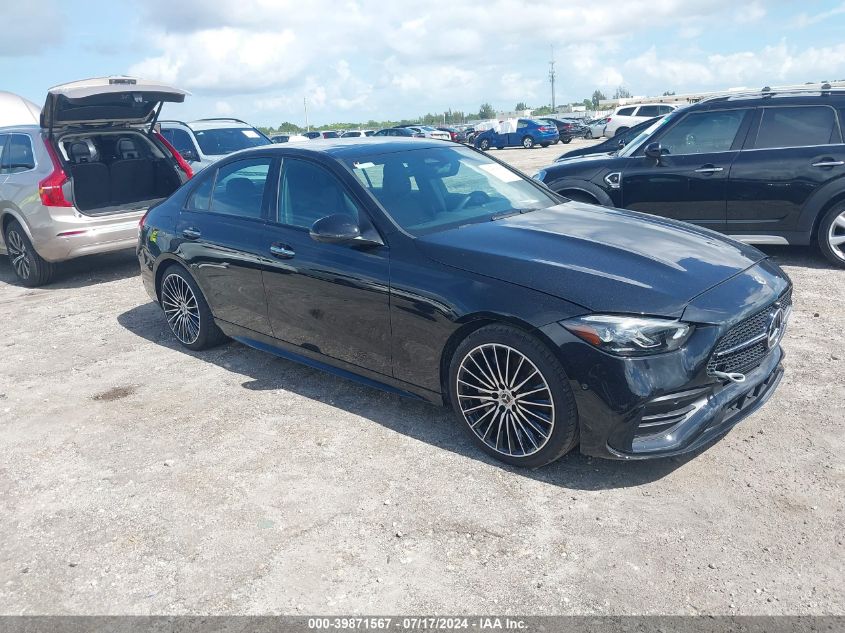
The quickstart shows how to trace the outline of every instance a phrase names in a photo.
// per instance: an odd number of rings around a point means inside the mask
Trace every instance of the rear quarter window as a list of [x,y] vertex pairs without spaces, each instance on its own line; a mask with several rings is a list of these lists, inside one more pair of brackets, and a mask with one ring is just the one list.
[[782,107],[768,107],[763,109],[754,147],[759,149],[815,146],[842,142],[835,111],[827,106],[784,106]]

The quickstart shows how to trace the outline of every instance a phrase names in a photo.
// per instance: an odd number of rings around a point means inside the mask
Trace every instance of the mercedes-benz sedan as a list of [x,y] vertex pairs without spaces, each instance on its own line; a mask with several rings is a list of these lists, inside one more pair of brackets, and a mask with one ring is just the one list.
[[784,273],[760,251],[689,224],[566,200],[518,172],[472,148],[423,139],[339,140],[295,146],[276,145],[246,150],[216,163],[147,214],[141,224],[138,251],[144,283],[182,346],[201,351],[230,337],[247,345],[433,403],[450,404],[478,447],[508,463],[533,467],[549,463],[579,445],[582,452],[602,457],[641,458],[675,455],[699,448],[718,438],[770,397],[782,376],[780,341],[791,306],[791,283]]

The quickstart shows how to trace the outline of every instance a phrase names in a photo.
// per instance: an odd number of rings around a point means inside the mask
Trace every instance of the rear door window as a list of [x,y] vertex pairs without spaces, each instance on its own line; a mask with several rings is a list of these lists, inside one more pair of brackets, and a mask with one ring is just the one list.
[[834,109],[827,106],[795,106],[791,107],[768,107],[763,109],[754,148],[781,148],[814,146],[841,142],[840,133]]
[[669,113],[673,111],[675,109],[674,108],[668,105],[659,105],[661,106],[657,106],[658,111],[658,115],[664,115]]
[[626,107],[628,108],[623,108],[619,110],[616,114],[619,116],[631,116],[634,112],[635,108],[633,107]]
[[659,140],[663,149],[674,155],[698,154],[729,151],[733,145],[735,138],[744,118],[748,113],[748,109],[697,112],[689,114],[669,129]]
[[658,116],[659,112],[659,106],[655,106],[641,106],[637,112],[637,116],[649,117],[649,118],[653,117]]
[[263,203],[268,175],[272,161],[268,156],[251,159],[239,160],[225,165],[219,168],[214,183],[211,200],[207,209],[211,212],[257,219],[262,217]]

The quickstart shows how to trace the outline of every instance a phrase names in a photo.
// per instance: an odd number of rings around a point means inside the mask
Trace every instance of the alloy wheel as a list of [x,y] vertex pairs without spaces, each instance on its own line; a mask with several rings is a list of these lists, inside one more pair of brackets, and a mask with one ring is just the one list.
[[198,339],[200,332],[200,314],[197,299],[187,281],[180,274],[170,274],[163,281],[161,294],[162,306],[169,325],[175,336],[185,345],[191,345]]
[[463,359],[457,372],[455,391],[460,409],[469,427],[481,441],[498,453],[512,457],[523,457],[531,455],[542,449],[549,440],[555,424],[555,409],[551,391],[545,378],[537,367],[524,354],[513,348],[502,344],[488,343],[474,348]]
[[25,280],[29,279],[31,271],[31,265],[27,248],[25,243],[21,235],[14,229],[9,231],[6,238],[8,254],[15,272],[21,279]]
[[845,260],[845,210],[832,221],[828,233],[828,242],[831,249],[837,257]]

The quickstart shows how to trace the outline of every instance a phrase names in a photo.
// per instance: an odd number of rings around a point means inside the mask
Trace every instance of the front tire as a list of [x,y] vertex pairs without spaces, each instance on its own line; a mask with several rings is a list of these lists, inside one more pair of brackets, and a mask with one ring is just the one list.
[[571,137],[568,137],[564,139],[560,139],[563,144],[568,144],[570,143],[572,139]]
[[479,148],[483,151],[488,151],[490,148],[490,141],[486,139],[482,139],[479,143]]
[[535,143],[533,138],[529,136],[527,136],[523,138],[522,144],[525,149],[530,149],[534,147]]
[[593,137],[592,131],[588,129],[584,136],[585,139],[592,139]]
[[181,345],[195,351],[211,348],[223,342],[226,338],[215,322],[207,302],[199,287],[189,273],[179,265],[173,265],[164,272],[161,283],[160,302],[170,329]]
[[9,259],[16,276],[20,283],[27,287],[37,287],[49,283],[55,273],[55,265],[45,260],[37,253],[23,228],[17,220],[11,220],[7,226],[4,238]]
[[820,222],[817,236],[817,240],[821,251],[828,260],[837,266],[845,268],[845,203],[840,203],[833,206],[823,217]]
[[449,394],[453,407],[465,430],[480,448],[500,461],[517,466],[536,468],[553,462],[571,450],[578,441],[578,420],[574,397],[563,368],[548,348],[536,338],[521,330],[505,325],[484,326],[467,336],[456,349],[450,365]]

